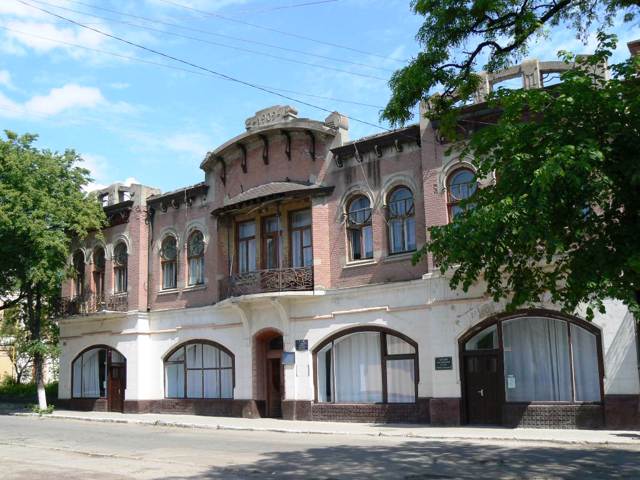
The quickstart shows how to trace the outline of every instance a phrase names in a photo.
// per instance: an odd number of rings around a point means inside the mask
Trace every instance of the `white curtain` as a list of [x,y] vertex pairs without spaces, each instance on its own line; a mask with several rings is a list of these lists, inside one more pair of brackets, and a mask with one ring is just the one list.
[[231,368],[220,370],[220,385],[221,383],[220,392],[220,398],[233,398],[233,372]]
[[100,371],[101,366],[99,363],[99,355],[100,349],[93,349],[83,354],[82,361],[82,396],[84,397],[95,398],[100,397]]
[[416,401],[415,394],[414,359],[403,359],[401,360],[387,360],[387,381],[388,403],[413,403]]
[[334,342],[335,355],[336,401],[343,403],[373,403],[382,401],[382,382],[380,342],[380,334],[376,332],[365,332],[346,336]]
[[202,398],[203,394],[202,389],[202,375],[203,371],[199,369],[197,370],[187,370],[187,398]]
[[546,318],[528,317],[503,322],[503,333],[506,391],[507,401],[571,401],[571,377],[569,357],[567,322]]
[[199,256],[197,257],[193,257],[189,259],[189,285],[198,285],[204,283],[204,256]]
[[203,349],[203,368],[219,368],[219,350],[213,346],[204,344],[202,347]]
[[203,370],[204,380],[204,398],[220,398],[220,370],[216,369],[212,370]]
[[172,261],[168,262],[164,262],[162,265],[163,283],[163,289],[167,289],[176,288],[176,277],[177,279],[176,270],[176,263]]
[[387,343],[387,355],[402,354],[415,354],[415,348],[410,344],[398,337],[388,334],[386,335]]
[[573,359],[575,386],[575,401],[597,402],[601,400],[600,395],[599,369],[596,339],[595,335],[580,327],[571,323],[571,340]]
[[171,398],[184,398],[184,364],[180,363],[178,364],[165,364],[165,375],[166,397]]
[[73,397],[80,398],[82,395],[82,357],[76,359],[73,365]]

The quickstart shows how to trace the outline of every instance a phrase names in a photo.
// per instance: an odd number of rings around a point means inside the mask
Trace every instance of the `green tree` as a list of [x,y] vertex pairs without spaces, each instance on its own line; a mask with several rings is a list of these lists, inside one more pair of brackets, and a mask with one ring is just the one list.
[[469,99],[477,87],[478,77],[473,73],[478,68],[491,72],[504,68],[525,55],[531,42],[543,36],[553,27],[573,28],[578,36],[585,38],[593,28],[603,31],[612,26],[618,15],[623,15],[624,22],[634,22],[640,8],[640,0],[491,0],[471,1],[449,0],[412,0],[411,7],[415,13],[426,18],[416,37],[424,49],[407,66],[397,71],[390,80],[392,96],[381,116],[395,124],[401,124],[411,119],[413,109],[419,101],[428,99],[431,93],[438,89],[440,96],[431,99],[434,114],[439,115],[449,111],[452,107]]
[[68,262],[72,238],[84,238],[89,231],[98,229],[103,225],[104,215],[101,207],[95,196],[87,195],[82,189],[90,182],[89,171],[76,165],[81,159],[74,151],[68,150],[61,154],[47,150],[36,149],[33,145],[37,136],[28,134],[22,136],[6,131],[6,139],[0,139],[0,297],[3,309],[18,305],[23,309],[34,365],[39,405],[42,410],[47,406],[42,374],[43,360],[49,347],[42,339],[44,322],[52,306],[52,301],[58,294],[61,283],[71,272]]
[[[502,90],[489,96],[488,104],[502,112],[496,125],[486,125],[461,141],[461,153],[477,166],[478,179],[497,178],[495,183],[478,190],[469,203],[475,205],[451,224],[430,229],[428,243],[415,255],[416,262],[431,251],[442,271],[453,270],[451,286],[467,289],[477,280],[486,280],[487,290],[495,300],[506,299],[509,308],[536,303],[547,294],[568,312],[584,301],[589,305],[587,316],[592,316],[595,308],[602,310],[605,297],[621,299],[637,313],[640,300],[639,208],[640,180],[640,117],[639,62],[637,58],[611,67],[613,78],[609,83],[589,74],[585,64],[562,75],[562,84],[541,90]],[[479,79],[475,70],[494,72],[521,60],[532,43],[557,28],[571,29],[583,40],[597,30],[600,44],[598,54],[586,61],[592,65],[609,59],[616,39],[606,34],[618,21],[635,22],[640,8],[640,0],[486,0],[482,1],[412,0],[412,10],[425,18],[416,38],[424,48],[406,67],[397,71],[390,81],[392,96],[381,116],[393,124],[403,124],[412,117],[412,111],[417,102],[429,100],[429,118],[440,120],[441,130],[452,142],[459,139],[459,114],[477,89]]]

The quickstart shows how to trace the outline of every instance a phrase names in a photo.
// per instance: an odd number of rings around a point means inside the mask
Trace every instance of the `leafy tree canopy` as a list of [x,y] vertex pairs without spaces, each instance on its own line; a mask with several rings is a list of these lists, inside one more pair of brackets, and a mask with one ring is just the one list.
[[414,106],[421,100],[426,100],[431,92],[438,90],[442,95],[432,99],[432,114],[437,115],[448,110],[459,102],[465,102],[476,90],[478,79],[473,70],[481,69],[491,72],[502,69],[525,55],[531,41],[545,34],[545,29],[560,25],[572,27],[579,36],[585,39],[593,26],[604,32],[622,15],[624,22],[634,21],[640,9],[640,0],[489,0],[471,1],[449,0],[412,0],[411,6],[414,12],[425,17],[424,22],[417,34],[417,40],[425,48],[408,65],[395,73],[390,81],[392,96],[381,116],[395,124],[402,124],[411,119]]
[[[417,255],[416,260],[430,251],[443,272],[453,270],[452,286],[467,287],[484,278],[489,293],[497,300],[507,298],[509,308],[538,303],[547,294],[568,312],[581,303],[589,305],[587,316],[592,317],[595,307],[603,311],[603,299],[610,298],[621,299],[637,313],[640,290],[640,57],[611,67],[612,78],[607,81],[593,74],[594,66],[609,59],[616,40],[601,34],[599,51],[576,68],[563,74],[560,83],[550,88],[529,90],[499,90],[490,97],[489,105],[502,111],[496,123],[484,126],[461,144],[459,155],[472,159],[480,179],[497,178],[468,199],[469,208],[449,225],[431,228],[429,241]],[[566,53],[566,61],[576,60]]]

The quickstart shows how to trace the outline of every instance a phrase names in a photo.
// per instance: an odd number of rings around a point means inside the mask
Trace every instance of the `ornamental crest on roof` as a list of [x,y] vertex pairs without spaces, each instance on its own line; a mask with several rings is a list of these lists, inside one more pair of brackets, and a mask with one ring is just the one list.
[[298,113],[297,110],[290,106],[286,105],[279,105],[271,107],[259,111],[252,117],[248,118],[245,122],[245,126],[247,130],[251,130],[292,120],[296,118]]

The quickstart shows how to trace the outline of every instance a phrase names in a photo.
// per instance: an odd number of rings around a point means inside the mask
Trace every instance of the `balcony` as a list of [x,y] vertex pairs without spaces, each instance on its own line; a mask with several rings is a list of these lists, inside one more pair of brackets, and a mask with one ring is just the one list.
[[111,311],[122,312],[128,311],[128,299],[127,294],[109,295],[91,293],[71,298],[69,297],[64,297],[60,299],[58,304],[54,309],[56,317],[61,317],[77,315],[86,315],[101,312]]
[[235,274],[220,281],[220,300],[238,296],[264,293],[294,291],[306,291],[313,290],[313,267],[302,267],[298,268],[289,268],[262,270]]

